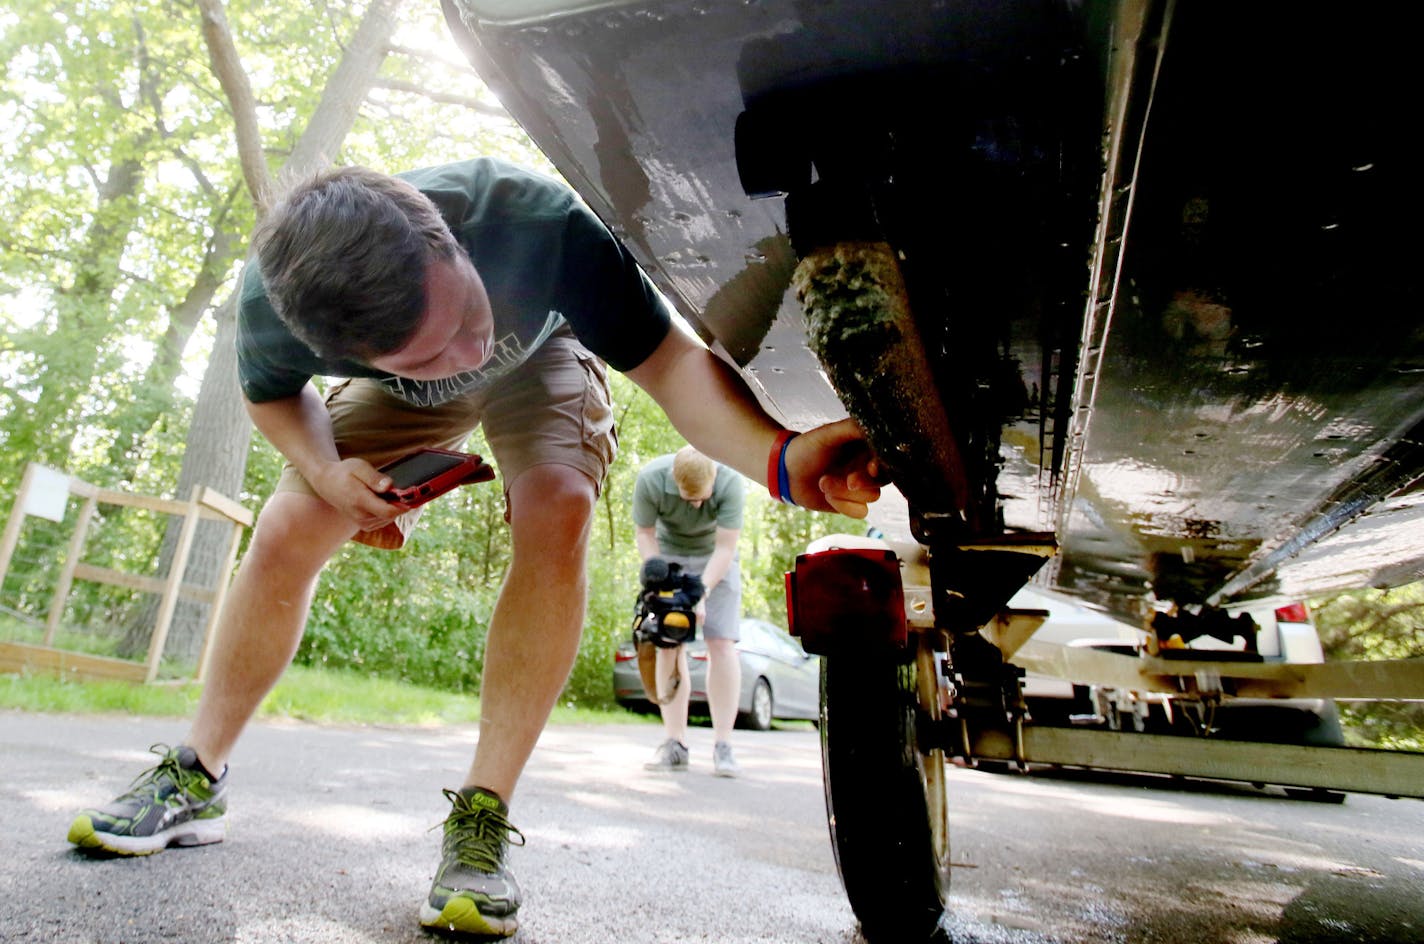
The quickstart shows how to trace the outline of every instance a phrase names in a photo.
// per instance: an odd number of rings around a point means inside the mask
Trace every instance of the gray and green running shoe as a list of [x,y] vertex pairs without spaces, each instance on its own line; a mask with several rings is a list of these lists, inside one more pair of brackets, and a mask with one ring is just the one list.
[[127,791],[106,806],[81,811],[69,828],[67,840],[85,851],[127,855],[149,855],[173,845],[188,846],[219,842],[225,837],[226,772],[214,783],[203,771],[192,747],[157,744],[149,749],[162,758],[158,764],[139,775]]
[[443,824],[442,859],[427,900],[420,909],[420,923],[428,929],[487,937],[507,937],[515,933],[521,897],[519,886],[503,861],[510,843],[523,846],[525,836],[507,820],[508,807],[498,796],[475,786],[458,791],[444,790],[453,807]]

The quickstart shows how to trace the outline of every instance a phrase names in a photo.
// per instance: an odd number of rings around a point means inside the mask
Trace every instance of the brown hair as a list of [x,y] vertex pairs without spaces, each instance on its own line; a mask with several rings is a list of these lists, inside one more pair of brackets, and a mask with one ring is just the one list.
[[424,312],[424,275],[431,260],[452,257],[460,247],[433,203],[406,181],[360,167],[326,169],[290,187],[259,225],[253,239],[268,295],[276,312],[294,335],[324,359],[366,361],[401,348],[417,330]]

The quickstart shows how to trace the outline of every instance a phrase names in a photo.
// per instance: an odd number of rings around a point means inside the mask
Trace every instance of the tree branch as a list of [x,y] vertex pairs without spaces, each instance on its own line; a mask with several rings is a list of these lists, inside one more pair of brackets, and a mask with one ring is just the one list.
[[509,119],[508,113],[501,106],[489,104],[477,98],[433,91],[403,80],[388,78],[383,78],[373,83],[375,87],[421,96],[436,103],[456,105],[488,116]]
[[226,95],[232,111],[240,163],[246,183],[260,217],[266,212],[272,181],[263,154],[254,96],[234,43],[221,0],[197,0],[202,20],[202,32],[209,54],[211,67]]

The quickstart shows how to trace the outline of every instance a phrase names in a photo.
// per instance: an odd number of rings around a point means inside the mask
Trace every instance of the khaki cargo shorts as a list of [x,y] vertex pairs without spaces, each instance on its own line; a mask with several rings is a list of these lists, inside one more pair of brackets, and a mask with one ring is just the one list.
[[[605,364],[581,345],[567,329],[562,329],[542,344],[526,362],[490,387],[433,407],[422,407],[406,402],[372,379],[352,378],[332,388],[325,399],[336,443],[341,458],[360,457],[379,467],[421,446],[459,450],[471,433],[481,426],[504,484],[506,505],[505,518],[510,519],[508,484],[532,466],[551,463],[570,466],[586,473],[599,491],[616,452],[617,443]],[[417,507],[379,531],[359,532],[352,540],[382,549],[399,549],[414,528],[422,509]],[[284,469],[275,491],[315,492],[290,463]]]

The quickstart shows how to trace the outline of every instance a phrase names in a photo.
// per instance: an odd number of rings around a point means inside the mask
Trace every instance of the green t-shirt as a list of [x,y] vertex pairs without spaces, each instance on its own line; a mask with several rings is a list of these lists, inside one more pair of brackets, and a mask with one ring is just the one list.
[[402,399],[417,405],[435,405],[485,386],[519,366],[561,325],[568,324],[582,344],[620,372],[636,367],[660,344],[672,322],[666,304],[623,246],[569,188],[558,181],[490,157],[399,174],[431,199],[476,267],[490,298],[495,328],[494,354],[482,368],[430,382],[399,378],[355,361],[324,361],[289,332],[269,302],[257,262],[250,263],[243,274],[238,315],[237,348],[241,385],[250,402],[264,402],[296,395],[313,376],[376,378]]
[[740,474],[718,463],[711,496],[697,508],[682,498],[672,474],[673,454],[652,459],[637,475],[634,492],[632,514],[634,524],[641,528],[654,527],[660,549],[665,554],[692,556],[709,556],[715,548],[715,534],[718,527],[740,531],[743,522],[744,488]]

